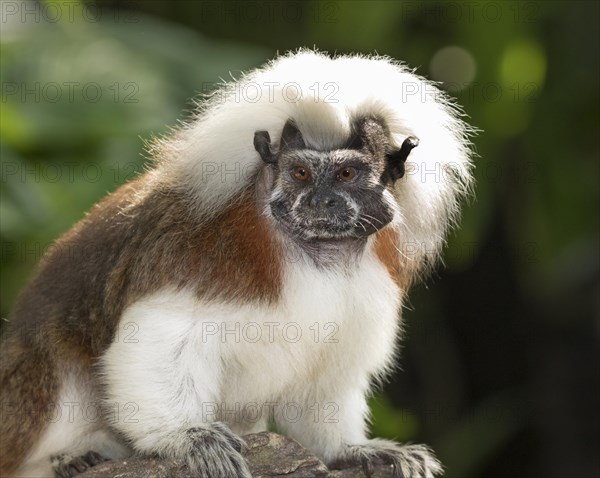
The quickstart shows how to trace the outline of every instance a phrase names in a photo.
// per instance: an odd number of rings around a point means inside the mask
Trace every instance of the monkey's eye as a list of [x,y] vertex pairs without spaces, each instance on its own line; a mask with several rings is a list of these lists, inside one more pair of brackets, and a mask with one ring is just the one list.
[[341,181],[347,182],[352,180],[358,175],[358,171],[355,168],[351,167],[344,167],[340,169],[339,168],[337,175],[337,179]]
[[299,181],[306,181],[310,176],[310,175],[309,171],[305,168],[301,166],[297,166],[292,169],[292,174],[295,179]]

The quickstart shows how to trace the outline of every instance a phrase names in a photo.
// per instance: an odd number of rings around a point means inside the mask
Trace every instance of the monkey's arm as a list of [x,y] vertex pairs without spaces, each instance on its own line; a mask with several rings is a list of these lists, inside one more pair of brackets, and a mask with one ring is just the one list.
[[304,393],[306,401],[297,406],[301,411],[300,419],[281,406],[276,417],[277,425],[283,429],[287,435],[295,439],[310,449],[318,451],[325,462],[331,465],[356,464],[361,463],[366,472],[370,467],[371,459],[378,458],[394,465],[394,477],[430,478],[441,473],[442,467],[431,451],[423,445],[405,445],[382,439],[368,439],[367,434],[367,419],[369,412],[366,399],[368,390],[368,377],[347,376],[345,384],[341,383],[339,373],[337,380],[321,381]]
[[[126,416],[112,415],[112,426],[125,436],[135,450],[144,454],[157,454],[161,456],[185,459],[193,475],[227,478],[232,476],[250,478],[250,473],[240,452],[243,442],[225,424],[214,420],[211,405],[218,403],[218,388],[221,381],[221,370],[218,344],[203,343],[196,335],[198,331],[194,305],[187,296],[168,292],[158,294],[137,302],[125,311],[121,320],[121,328],[136,331],[127,337],[117,337],[102,358],[102,370],[108,409],[118,403],[118,409],[134,410]],[[197,350],[200,343],[202,350]]]

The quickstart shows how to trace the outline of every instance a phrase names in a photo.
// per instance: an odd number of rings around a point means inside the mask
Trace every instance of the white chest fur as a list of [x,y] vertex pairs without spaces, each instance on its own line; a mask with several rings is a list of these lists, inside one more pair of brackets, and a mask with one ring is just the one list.
[[241,324],[241,338],[239,342],[221,340],[224,360],[233,362],[234,380],[229,381],[224,390],[227,398],[241,399],[253,389],[257,399],[271,399],[295,384],[305,385],[320,375],[349,373],[355,375],[374,373],[382,369],[392,354],[398,321],[399,292],[384,268],[375,258],[366,255],[356,270],[346,275],[338,271],[317,270],[313,266],[293,264],[288,269],[282,299],[276,307],[238,310],[222,323],[222,328],[232,321]]
[[248,403],[260,404],[294,398],[294,394],[301,394],[313,383],[320,381],[367,381],[369,376],[384,372],[392,358],[399,322],[400,292],[382,264],[370,252],[366,252],[354,270],[345,274],[319,269],[307,264],[291,263],[287,265],[281,299],[274,305],[245,305],[210,303],[200,301],[187,291],[163,291],[138,301],[126,310],[119,325],[120,332],[102,359],[110,399],[122,402],[135,402],[144,416],[162,414],[187,423],[205,420],[210,413],[221,420],[223,407],[231,411]]

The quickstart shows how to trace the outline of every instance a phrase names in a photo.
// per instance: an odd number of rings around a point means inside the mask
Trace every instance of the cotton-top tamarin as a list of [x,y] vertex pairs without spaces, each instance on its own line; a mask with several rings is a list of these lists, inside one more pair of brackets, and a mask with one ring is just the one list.
[[468,191],[471,179],[469,129],[450,100],[431,83],[389,58],[374,56],[332,56],[303,49],[283,56],[219,89],[201,105],[196,116],[169,138],[156,141],[151,151],[154,161],[149,170],[102,200],[51,248],[17,302],[1,349],[1,476],[71,476],[101,461],[137,453],[184,459],[195,477],[230,478],[251,476],[241,452],[244,434],[265,430],[271,424],[315,453],[327,463],[368,462],[376,456],[394,465],[396,475],[408,478],[439,476],[442,467],[428,448],[367,437],[368,391],[393,367],[402,304],[409,286],[433,265],[449,228],[456,220],[460,198]]

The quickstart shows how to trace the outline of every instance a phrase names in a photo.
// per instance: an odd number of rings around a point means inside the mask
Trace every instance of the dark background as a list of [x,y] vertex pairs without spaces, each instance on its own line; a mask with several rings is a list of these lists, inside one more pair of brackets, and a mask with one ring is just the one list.
[[1,72],[2,92],[0,116],[1,192],[1,312],[4,320],[41,254],[97,200],[142,170],[144,141],[166,132],[192,109],[191,98],[214,87],[217,81],[261,64],[279,53],[305,45],[332,52],[379,52],[407,62],[423,75],[442,82],[469,114],[469,122],[483,131],[476,138],[476,197],[465,206],[461,228],[450,237],[443,267],[422,286],[416,287],[404,315],[407,326],[401,369],[372,402],[375,435],[430,443],[447,467],[447,477],[600,477],[599,453],[599,181],[599,3],[595,1],[447,1],[202,2],[155,0],[147,2],[34,2],[6,1],[1,4]]

